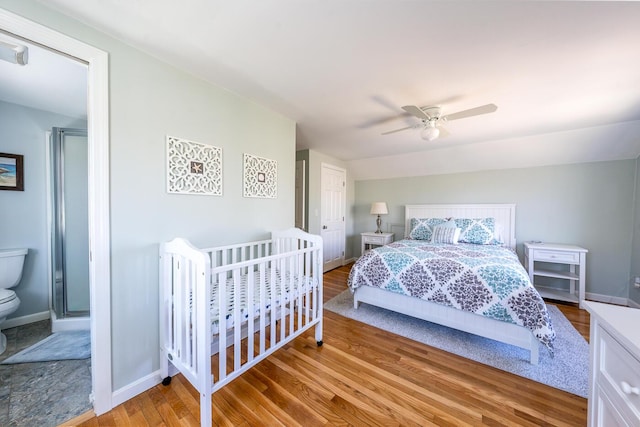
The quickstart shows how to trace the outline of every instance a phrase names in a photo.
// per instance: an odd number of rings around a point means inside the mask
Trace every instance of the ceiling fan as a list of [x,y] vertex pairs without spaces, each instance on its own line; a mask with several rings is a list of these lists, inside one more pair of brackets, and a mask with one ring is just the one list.
[[444,122],[495,112],[498,108],[494,103],[481,106],[445,115],[441,115],[441,108],[438,106],[419,107],[412,105],[402,107],[406,112],[420,119],[422,123],[382,133],[382,135],[385,135],[405,130],[422,128],[421,134],[421,138],[430,141],[436,139],[440,134],[441,129],[444,130],[441,126]]

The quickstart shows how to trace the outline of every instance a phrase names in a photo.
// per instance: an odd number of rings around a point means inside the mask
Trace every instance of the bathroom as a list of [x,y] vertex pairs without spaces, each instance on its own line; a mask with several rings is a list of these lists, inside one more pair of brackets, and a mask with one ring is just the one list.
[[[0,326],[2,330],[36,324],[50,319],[50,332],[74,329],[89,329],[89,304],[87,214],[87,100],[87,73],[85,65],[69,58],[0,33],[0,41],[18,44],[27,44],[29,56],[25,66],[0,60],[0,152],[4,159],[22,156],[22,190],[0,187],[0,249],[27,248],[28,252],[25,258],[20,282],[13,289],[21,302],[18,307]],[[66,161],[67,165],[58,170],[54,165],[56,160]],[[75,261],[63,266],[65,257],[56,254],[64,254]],[[65,191],[61,192],[55,182],[65,182]],[[67,278],[69,285],[63,290],[61,277]],[[58,208],[64,205],[65,215]],[[66,174],[56,173],[66,169]],[[67,275],[60,274],[67,269]]]

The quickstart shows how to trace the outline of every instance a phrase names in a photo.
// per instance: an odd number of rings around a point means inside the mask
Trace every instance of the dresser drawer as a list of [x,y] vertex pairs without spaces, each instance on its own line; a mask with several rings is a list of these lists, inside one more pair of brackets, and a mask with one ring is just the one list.
[[598,376],[600,384],[606,389],[611,391],[611,398],[617,400],[621,400],[622,406],[625,410],[629,418],[640,421],[640,395],[636,394],[638,390],[631,390],[631,388],[640,388],[640,361],[627,350],[606,331],[600,327],[599,330],[601,340],[600,345],[600,359]]
[[538,249],[534,251],[533,258],[536,261],[545,261],[557,263],[575,264],[579,264],[580,258],[580,254],[576,252],[569,252],[546,250],[538,250]]

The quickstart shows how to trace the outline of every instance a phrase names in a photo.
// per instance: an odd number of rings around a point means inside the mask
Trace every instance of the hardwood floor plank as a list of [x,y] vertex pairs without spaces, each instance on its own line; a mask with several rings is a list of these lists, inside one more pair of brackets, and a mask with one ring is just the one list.
[[114,421],[114,425],[119,426],[128,427],[132,426],[128,415],[123,405],[119,405],[111,411]]
[[[470,425],[501,426],[577,426],[586,424],[587,399],[421,344],[324,310],[324,346],[317,348],[313,331],[308,332],[278,351],[215,394],[212,399],[214,425],[332,425],[336,426],[357,425],[449,426]],[[78,425],[85,427],[119,425],[199,425],[199,394],[182,375],[176,375],[169,387],[157,386],[128,401],[99,417],[92,416]],[[349,264],[324,274],[324,300],[327,301],[345,290],[350,268]],[[575,305],[555,304],[586,340],[589,336],[589,314]]]

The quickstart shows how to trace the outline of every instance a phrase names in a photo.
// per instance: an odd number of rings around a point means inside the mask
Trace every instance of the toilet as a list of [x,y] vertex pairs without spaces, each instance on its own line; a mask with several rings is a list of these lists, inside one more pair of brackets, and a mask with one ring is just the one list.
[[[15,312],[20,305],[20,301],[15,292],[10,289],[18,285],[22,276],[24,261],[28,251],[27,249],[5,249],[0,251],[0,329],[7,316]],[[0,330],[0,355],[6,350],[7,340],[5,335]]]

